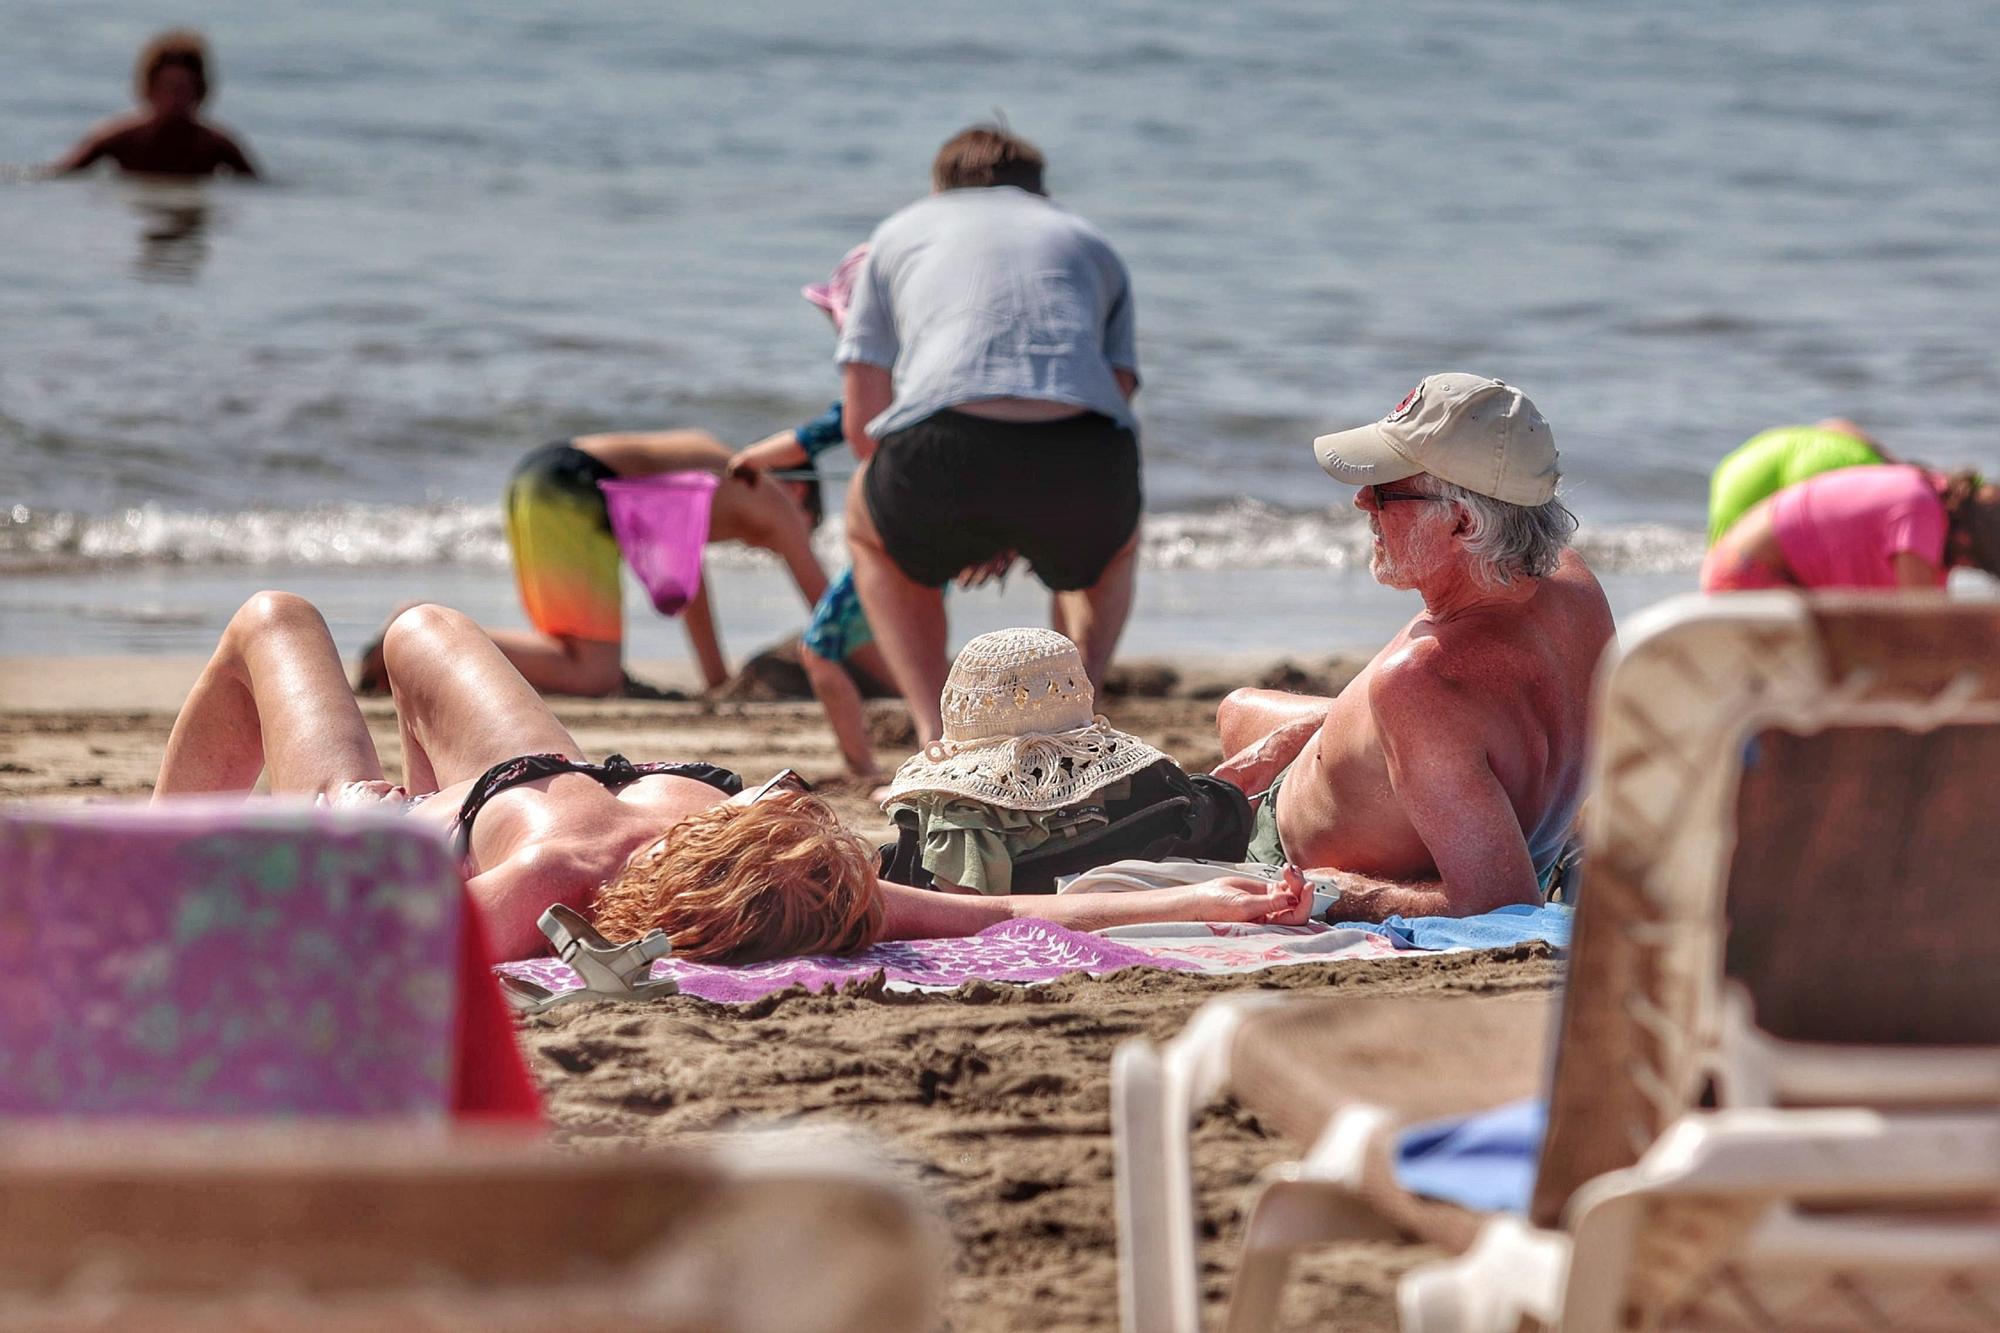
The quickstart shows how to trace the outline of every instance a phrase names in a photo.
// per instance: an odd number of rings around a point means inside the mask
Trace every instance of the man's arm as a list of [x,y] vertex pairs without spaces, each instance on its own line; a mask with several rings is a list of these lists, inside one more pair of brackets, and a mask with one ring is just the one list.
[[1296,759],[1325,723],[1326,710],[1323,706],[1313,715],[1300,717],[1282,724],[1236,754],[1226,757],[1211,774],[1231,783],[1252,797],[1267,791],[1282,770]]
[[888,409],[893,397],[893,381],[891,371],[885,367],[863,362],[843,363],[843,425],[845,436],[857,459],[867,461],[877,449],[877,442],[867,433],[867,424]]
[[1383,667],[1371,683],[1369,700],[1395,795],[1438,868],[1437,880],[1399,884],[1330,871],[1344,889],[1331,914],[1337,918],[1377,921],[1391,914],[1470,916],[1508,905],[1541,901],[1533,865],[1513,804],[1485,756],[1485,729],[1467,693],[1437,672],[1442,646],[1432,641],[1417,644]]

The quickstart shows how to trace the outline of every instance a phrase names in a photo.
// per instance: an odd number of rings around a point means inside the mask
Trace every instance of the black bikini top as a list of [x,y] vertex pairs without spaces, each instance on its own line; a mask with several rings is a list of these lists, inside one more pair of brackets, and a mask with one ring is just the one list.
[[694,778],[732,797],[743,789],[742,777],[730,770],[703,762],[658,762],[634,763],[621,754],[610,754],[601,764],[548,753],[521,756],[493,765],[473,784],[452,823],[451,834],[453,849],[461,859],[468,853],[473,819],[489,800],[510,788],[566,772],[587,775],[608,789],[617,789],[646,776],[661,774]]

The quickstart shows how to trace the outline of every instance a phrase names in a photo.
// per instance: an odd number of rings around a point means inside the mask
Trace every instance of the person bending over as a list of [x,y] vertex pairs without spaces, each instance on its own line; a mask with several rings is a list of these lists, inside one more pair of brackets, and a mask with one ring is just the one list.
[[871,854],[816,797],[772,783],[745,795],[735,774],[703,763],[590,762],[533,689],[468,616],[433,604],[411,608],[391,623],[383,647],[404,750],[403,783],[389,783],[323,619],[310,603],[290,593],[264,591],[237,611],[174,722],[154,796],[249,791],[266,771],[272,795],[318,797],[333,805],[392,803],[453,838],[500,957],[532,957],[546,948],[535,921],[551,902],[594,913],[605,932],[627,939],[661,927],[683,958],[736,963],[797,954],[850,951],[877,940],[966,935],[1015,916],[1038,916],[1078,930],[1159,920],[1299,921],[1311,899],[1296,876],[1276,886],[1229,876],[1181,890],[1089,895],[1033,903],[943,895],[876,880]]
[[1558,457],[1548,425],[1527,397],[1507,384],[1470,374],[1430,375],[1382,422],[1318,438],[1314,452],[1327,473],[1361,487],[1355,501],[1375,536],[1370,571],[1386,586],[1418,591],[1425,606],[1335,699],[1238,689],[1217,713],[1226,760],[1217,770],[1257,802],[1251,858],[1328,873],[1342,888],[1329,919],[1380,919],[1389,915],[1468,915],[1544,897],[1581,800],[1592,678],[1614,629],[1605,597],[1583,560],[1566,546],[1575,521],[1557,500]]
[[858,593],[924,745],[942,734],[938,700],[950,667],[943,586],[962,570],[1018,553],[1051,592],[1052,627],[1079,645],[1093,684],[1100,686],[1132,605],[1142,491],[1137,422],[1130,401],[1138,385],[1133,301],[1127,268],[1100,232],[1045,197],[1042,155],[1034,146],[994,126],[973,126],[944,143],[933,162],[933,193],[877,227],[835,355],[843,370],[844,426],[861,468],[849,489],[846,519]]
[[1729,453],[1715,468],[1710,479],[1708,545],[1713,547],[1752,507],[1783,489],[1815,475],[1841,468],[1898,462],[1850,419],[1826,418],[1811,426],[1786,426],[1763,431]]
[[1944,588],[1951,567],[1966,566],[2000,573],[2000,490],[1968,470],[1945,475],[1912,465],[1846,467],[1809,478],[1752,507],[1711,549],[1700,572],[1703,592],[1721,592],[1781,588]]
[[[615,695],[624,684],[621,566],[623,560],[599,481],[686,471],[722,472],[734,455],[729,447],[702,430],[588,434],[536,448],[520,461],[510,479],[502,506],[518,590],[533,629],[487,629],[493,641],[530,684],[547,693],[587,696]],[[815,605],[827,589],[826,575],[810,545],[820,512],[817,484],[758,485],[725,475],[713,495],[708,542],[737,541],[778,554],[808,607]],[[686,634],[706,687],[715,688],[729,677],[705,577],[683,613]],[[355,686],[364,693],[386,687],[380,638],[364,651]]]
[[125,172],[169,176],[205,176],[227,170],[251,179],[259,175],[246,152],[228,133],[198,118],[212,87],[206,41],[196,32],[176,29],[154,37],[141,52],[135,66],[135,85],[141,109],[95,128],[66,155],[49,168],[50,175],[80,172],[105,159]]

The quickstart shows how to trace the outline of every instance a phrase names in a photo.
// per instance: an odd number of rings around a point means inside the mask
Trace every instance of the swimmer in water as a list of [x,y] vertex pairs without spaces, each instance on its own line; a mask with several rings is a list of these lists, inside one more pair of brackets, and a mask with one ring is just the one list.
[[125,173],[183,177],[209,176],[225,170],[253,180],[259,174],[245,151],[228,133],[199,119],[199,111],[211,91],[206,42],[197,32],[176,29],[154,37],[141,52],[135,66],[135,85],[142,108],[97,127],[47,171],[51,176],[80,172],[107,158]]

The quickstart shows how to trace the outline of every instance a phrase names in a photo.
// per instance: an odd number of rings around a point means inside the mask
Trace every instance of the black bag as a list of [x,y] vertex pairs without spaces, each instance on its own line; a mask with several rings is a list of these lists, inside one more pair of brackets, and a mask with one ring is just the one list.
[[[1050,840],[1012,862],[1013,894],[1051,894],[1058,876],[1068,876],[1120,860],[1188,857],[1231,862],[1244,860],[1252,830],[1253,812],[1248,798],[1234,785],[1208,774],[1188,775],[1170,760],[1162,760],[1132,776],[1126,797],[1099,803],[1109,822],[1076,836]],[[881,847],[879,877],[892,882],[929,888],[933,878],[923,866],[917,813],[907,808],[896,811],[899,840]]]

